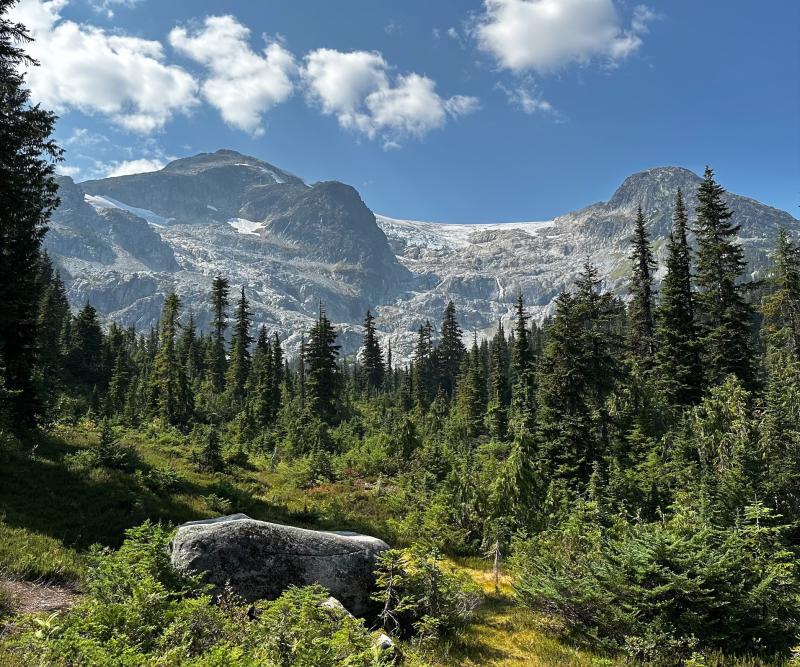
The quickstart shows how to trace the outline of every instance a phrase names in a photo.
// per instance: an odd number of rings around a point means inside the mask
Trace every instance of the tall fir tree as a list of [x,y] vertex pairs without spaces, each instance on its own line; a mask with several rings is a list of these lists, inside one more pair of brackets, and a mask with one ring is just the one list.
[[498,329],[491,343],[489,353],[490,358],[489,373],[489,399],[486,417],[487,427],[492,437],[502,440],[506,437],[508,425],[508,409],[510,401],[508,350],[504,327],[501,320],[498,325]]
[[56,118],[52,113],[30,103],[30,92],[25,86],[24,71],[37,64],[25,53],[23,45],[30,42],[31,38],[25,27],[9,19],[7,13],[16,0],[0,0],[0,133],[0,356],[3,360],[3,384],[10,402],[8,410],[16,423],[32,424],[38,416],[40,402],[35,387],[34,372],[37,361],[37,318],[42,285],[39,280],[38,267],[41,244],[50,214],[57,204],[57,186],[53,178],[55,165],[61,159],[62,151],[51,138]]
[[320,303],[318,319],[310,331],[304,352],[305,372],[305,387],[307,404],[312,413],[324,422],[329,423],[336,422],[338,415],[338,407],[341,397],[340,392],[342,381],[337,363],[340,346],[336,343],[337,335],[325,312],[324,306]]
[[207,364],[214,391],[221,392],[224,388],[227,365],[225,340],[224,333],[227,327],[227,310],[230,285],[226,278],[218,276],[213,279],[211,295],[212,309],[211,336],[208,351],[209,356]]
[[252,325],[250,315],[249,304],[246,297],[244,288],[242,285],[240,296],[236,306],[233,336],[231,342],[230,362],[227,370],[226,387],[228,393],[237,405],[243,401],[245,396],[245,388],[250,370],[251,363],[250,346],[253,340],[250,330]]
[[531,432],[534,427],[536,410],[534,361],[529,337],[528,324],[530,318],[525,309],[522,293],[520,292],[517,297],[515,308],[515,321],[511,360],[511,373],[513,378],[510,423],[515,433],[521,429]]
[[451,300],[447,305],[444,312],[439,342],[436,352],[438,371],[439,388],[448,396],[452,396],[455,389],[456,380],[460,371],[462,362],[466,356],[466,347],[462,339],[463,332],[457,320],[455,304]]
[[411,371],[412,391],[415,404],[422,408],[426,408],[432,399],[434,390],[434,367],[432,334],[433,329],[429,320],[418,328],[417,341],[413,357],[413,363]]
[[632,269],[630,280],[631,301],[628,310],[630,347],[634,358],[639,366],[645,371],[650,369],[655,350],[654,339],[654,298],[653,275],[656,268],[656,263],[653,255],[644,215],[639,204],[632,240],[633,249],[630,258]]
[[736,238],[740,227],[729,222],[733,214],[724,199],[725,191],[715,180],[713,171],[708,166],[698,190],[697,220],[695,230],[698,244],[696,273],[699,337],[705,379],[708,385],[719,385],[731,373],[748,387],[752,386],[754,378],[750,337],[752,310],[743,297],[743,288],[739,281],[745,267],[743,251]]
[[188,421],[189,410],[186,379],[177,354],[176,343],[178,331],[178,311],[180,304],[178,296],[173,292],[166,297],[160,322],[160,333],[158,343],[158,350],[155,358],[153,374],[153,393],[159,417],[167,424],[174,425],[183,424]]
[[367,387],[373,390],[381,388],[384,382],[385,370],[382,350],[376,335],[374,317],[368,309],[364,321],[365,334],[360,354],[361,366],[364,380]]
[[691,282],[691,251],[688,241],[688,220],[682,192],[679,188],[676,195],[673,223],[667,247],[666,274],[661,285],[659,302],[656,311],[655,346],[655,383],[670,405],[681,406],[698,403],[702,390],[702,372],[698,350],[694,308],[694,295]]

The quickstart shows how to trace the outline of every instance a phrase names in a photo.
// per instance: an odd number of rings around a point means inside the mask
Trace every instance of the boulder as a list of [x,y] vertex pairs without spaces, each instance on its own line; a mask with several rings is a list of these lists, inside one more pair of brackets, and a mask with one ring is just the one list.
[[385,542],[373,537],[352,533],[339,533],[310,530],[255,520],[242,514],[200,521],[194,521],[180,526],[171,544],[171,561],[179,571],[200,573],[220,591],[228,582],[232,589],[246,600],[275,599],[290,585],[301,586],[319,584],[356,615],[367,615],[374,606],[369,599],[375,584],[376,555],[390,548]]

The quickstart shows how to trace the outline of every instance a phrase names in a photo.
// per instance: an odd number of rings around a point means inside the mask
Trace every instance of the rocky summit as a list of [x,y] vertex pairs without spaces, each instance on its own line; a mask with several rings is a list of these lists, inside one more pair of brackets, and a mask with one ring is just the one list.
[[[68,177],[59,178],[61,203],[53,216],[45,244],[61,271],[74,307],[90,301],[105,318],[146,330],[157,322],[166,293],[174,289],[201,327],[209,323],[209,292],[212,279],[218,274],[229,277],[233,290],[245,286],[256,323],[278,332],[290,354],[297,349],[302,332],[310,326],[322,301],[340,333],[343,354],[355,351],[361,342],[361,321],[368,307],[378,314],[377,326],[385,342],[391,340],[396,360],[409,357],[417,328],[427,319],[437,322],[448,300],[455,301],[466,334],[490,332],[501,318],[508,318],[516,292],[521,291],[534,316],[545,317],[559,292],[569,287],[587,259],[599,267],[607,287],[624,295],[631,232],[638,204],[644,208],[657,257],[663,257],[677,188],[686,195],[690,217],[694,216],[695,190],[701,178],[687,169],[671,167],[652,168],[629,176],[609,199],[547,221],[466,225],[399,220],[372,213],[353,187],[339,182],[308,183],[280,168],[228,149],[173,161],[160,171],[75,183]],[[799,233],[800,221],[785,212],[732,193],[727,195],[753,277],[760,278],[780,227]]]

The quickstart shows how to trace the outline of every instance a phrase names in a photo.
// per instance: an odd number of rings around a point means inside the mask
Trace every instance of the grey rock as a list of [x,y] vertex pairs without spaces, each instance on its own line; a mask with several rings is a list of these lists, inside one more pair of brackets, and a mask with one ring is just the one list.
[[395,644],[393,640],[387,635],[385,633],[381,633],[375,642],[376,648],[381,651],[387,651],[395,649]]
[[351,536],[311,530],[254,520],[242,514],[185,524],[179,527],[171,545],[171,561],[179,571],[202,573],[208,582],[220,589],[229,583],[233,590],[248,601],[277,598],[290,585],[300,586],[318,584],[326,588],[345,608],[357,615],[369,614],[373,607],[370,598],[375,583],[374,574],[377,555],[390,547],[378,538],[360,535]]
[[320,603],[320,607],[331,610],[331,611],[335,616],[342,617],[348,616],[353,618],[353,616],[344,606],[339,600],[332,596]]

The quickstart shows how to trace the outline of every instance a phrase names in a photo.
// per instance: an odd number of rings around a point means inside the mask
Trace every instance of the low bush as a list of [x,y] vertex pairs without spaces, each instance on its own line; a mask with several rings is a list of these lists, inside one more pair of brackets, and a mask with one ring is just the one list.
[[516,543],[512,562],[518,599],[527,606],[558,613],[575,637],[588,644],[626,652],[634,660],[656,665],[676,665],[693,655],[723,650],[728,654],[787,655],[800,621],[800,591],[793,554],[786,548],[783,534],[788,527],[779,525],[774,515],[760,504],[746,508],[741,524],[722,529],[688,510],[662,523],[629,523],[619,518],[606,530],[591,521],[591,509],[580,508],[561,526]]
[[171,566],[168,549],[171,531],[163,526],[147,523],[126,532],[126,540],[118,551],[93,548],[86,578],[87,598],[64,615],[41,619],[29,619],[3,649],[11,664],[42,665],[61,667],[76,665],[138,666],[143,665],[252,667],[268,665],[279,667],[332,667],[342,665],[357,667],[381,667],[389,664],[392,656],[375,648],[373,637],[361,621],[343,614],[335,614],[321,604],[329,594],[320,587],[290,588],[276,601],[247,605],[228,592],[213,597],[197,578],[179,575]]

